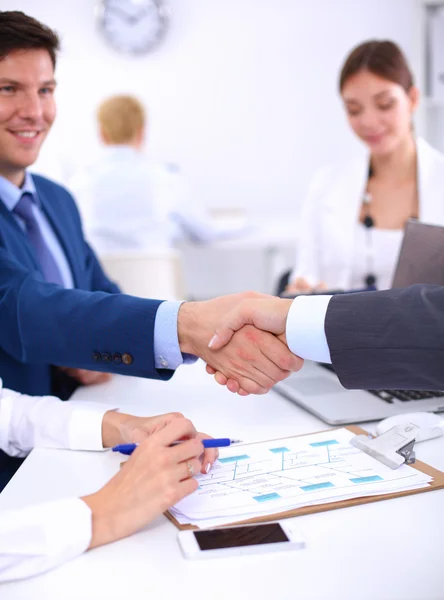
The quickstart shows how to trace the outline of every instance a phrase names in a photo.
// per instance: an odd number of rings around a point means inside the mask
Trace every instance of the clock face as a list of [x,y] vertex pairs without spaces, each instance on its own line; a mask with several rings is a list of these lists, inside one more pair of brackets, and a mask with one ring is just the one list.
[[149,51],[158,45],[163,38],[168,24],[168,14],[162,0],[101,0],[97,8],[97,18],[100,30],[108,41],[114,48],[123,52],[134,54],[141,54]]

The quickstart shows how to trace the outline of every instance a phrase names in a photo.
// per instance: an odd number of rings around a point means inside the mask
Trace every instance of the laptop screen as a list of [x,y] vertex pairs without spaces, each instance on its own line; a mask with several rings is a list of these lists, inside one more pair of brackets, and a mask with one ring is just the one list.
[[403,288],[418,283],[444,285],[444,227],[422,223],[415,220],[408,220],[393,280],[392,288]]

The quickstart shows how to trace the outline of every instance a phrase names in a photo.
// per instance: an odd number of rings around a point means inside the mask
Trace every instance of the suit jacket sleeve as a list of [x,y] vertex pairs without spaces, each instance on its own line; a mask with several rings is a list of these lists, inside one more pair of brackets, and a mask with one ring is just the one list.
[[[160,301],[137,298],[122,294],[112,294],[101,291],[92,292],[76,289],[67,290],[55,285],[47,283],[12,259],[5,250],[0,249],[0,343],[6,352],[21,362],[50,364],[105,371],[151,378],[170,379],[172,371],[155,369],[154,358],[154,322]],[[131,365],[118,360],[124,353],[131,356]]]
[[444,390],[444,287],[423,285],[417,285],[404,289],[335,296],[331,300],[326,313],[325,329],[333,365],[342,384],[348,389],[407,389]]

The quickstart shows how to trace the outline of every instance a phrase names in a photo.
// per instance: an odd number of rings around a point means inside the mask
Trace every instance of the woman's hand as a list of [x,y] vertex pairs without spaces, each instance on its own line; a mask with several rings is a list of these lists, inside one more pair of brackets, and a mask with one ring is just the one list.
[[[157,432],[162,430],[169,425],[179,420],[184,420],[185,416],[178,412],[169,413],[157,416],[149,417],[138,417],[113,411],[109,411],[103,416],[102,427],[102,439],[103,447],[110,447],[124,443],[141,443]],[[205,449],[201,458],[202,463],[201,468],[202,473],[207,473],[219,455],[218,448],[214,449]],[[211,436],[194,431],[193,437],[200,439],[210,439]]]
[[[115,476],[98,492],[81,498],[92,510],[92,538],[89,548],[93,548],[125,537],[137,531],[149,523],[173,505],[198,488],[198,483],[193,477],[201,468],[200,457],[203,453],[204,447],[191,422],[184,418],[177,417],[161,428],[153,433],[142,442]],[[185,439],[183,443],[174,446],[170,444],[180,439]]]

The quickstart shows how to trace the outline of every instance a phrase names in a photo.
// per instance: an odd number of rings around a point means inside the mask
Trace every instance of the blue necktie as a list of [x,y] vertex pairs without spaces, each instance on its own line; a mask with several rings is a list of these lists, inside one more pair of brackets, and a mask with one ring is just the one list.
[[32,206],[33,203],[31,194],[25,191],[13,211],[17,215],[24,221],[28,238],[36,253],[40,267],[46,281],[57,284],[64,287],[64,283],[59,269],[54,258],[45,241],[37,221],[33,213]]

